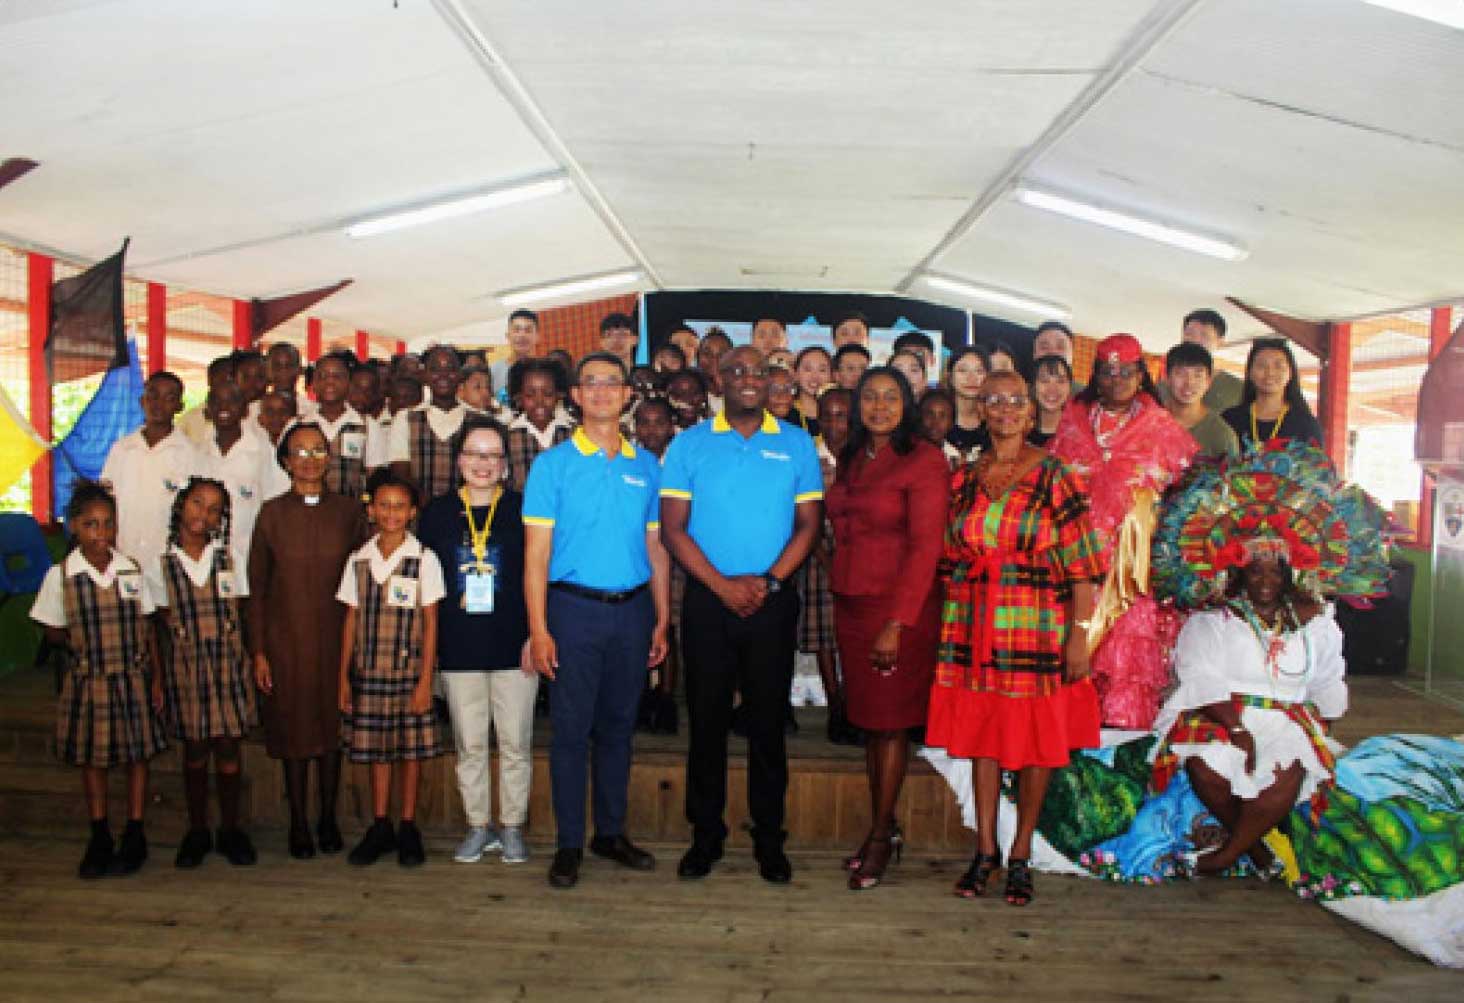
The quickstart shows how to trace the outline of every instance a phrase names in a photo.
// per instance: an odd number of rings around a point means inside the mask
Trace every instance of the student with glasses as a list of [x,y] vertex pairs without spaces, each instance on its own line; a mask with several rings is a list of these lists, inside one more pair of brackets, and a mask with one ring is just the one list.
[[[341,763],[338,678],[345,608],[334,597],[350,554],[369,537],[360,500],[328,491],[325,484],[331,449],[319,424],[306,419],[283,433],[276,457],[291,479],[291,490],[262,505],[249,550],[248,638],[256,684],[263,696],[262,708],[267,753],[284,763],[290,818],[288,848],[296,859],[341,851],[344,843],[335,817]],[[311,836],[306,807],[310,761],[317,763],[319,802],[315,839]]]

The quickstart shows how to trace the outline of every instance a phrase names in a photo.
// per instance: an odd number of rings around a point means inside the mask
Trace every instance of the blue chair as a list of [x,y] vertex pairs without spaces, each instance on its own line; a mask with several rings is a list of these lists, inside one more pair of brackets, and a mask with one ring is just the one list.
[[16,595],[30,594],[38,591],[46,573],[52,566],[53,562],[40,527],[34,518],[27,513],[0,513],[0,606]]

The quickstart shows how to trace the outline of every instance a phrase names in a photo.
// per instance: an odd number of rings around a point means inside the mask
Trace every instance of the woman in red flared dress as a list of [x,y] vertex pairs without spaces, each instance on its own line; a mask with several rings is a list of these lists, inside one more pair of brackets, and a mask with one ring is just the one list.
[[1025,441],[1036,415],[1026,382],[1016,373],[991,374],[981,392],[994,447],[956,474],[942,566],[945,589],[941,642],[929,709],[927,744],[946,749],[952,757],[973,759],[979,842],[973,862],[955,888],[960,897],[982,896],[993,872],[1002,865],[995,834],[1001,770],[1019,770],[1018,823],[1008,862],[1006,901],[1017,906],[1031,900],[1030,845],[1052,769],[1066,766],[1071,750],[1099,744],[1099,701],[1090,679],[1084,620],[1091,615],[1095,586],[1106,574],[1099,540],[1090,522],[1085,484],[1064,463]]

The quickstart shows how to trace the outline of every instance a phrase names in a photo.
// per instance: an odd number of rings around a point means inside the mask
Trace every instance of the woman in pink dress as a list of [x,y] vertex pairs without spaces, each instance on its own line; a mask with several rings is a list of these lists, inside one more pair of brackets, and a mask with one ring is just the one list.
[[1088,629],[1093,678],[1099,694],[1103,723],[1112,727],[1147,730],[1152,725],[1170,679],[1169,650],[1177,625],[1171,612],[1161,609],[1149,594],[1149,550],[1159,496],[1188,468],[1198,448],[1190,434],[1170,416],[1159,400],[1136,337],[1115,333],[1099,343],[1092,384],[1068,403],[1049,449],[1076,470],[1089,485],[1092,521],[1103,542],[1110,566]]

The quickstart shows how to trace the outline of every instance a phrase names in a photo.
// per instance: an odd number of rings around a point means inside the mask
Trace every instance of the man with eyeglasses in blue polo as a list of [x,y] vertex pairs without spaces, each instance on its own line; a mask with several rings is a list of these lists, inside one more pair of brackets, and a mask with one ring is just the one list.
[[759,350],[743,345],[719,360],[725,402],[723,412],[677,435],[666,453],[661,480],[661,519],[664,544],[688,573],[681,628],[690,737],[687,768],[686,809],[694,839],[677,871],[682,878],[704,878],[721,855],[728,831],[724,821],[728,741],[734,689],[741,693],[748,736],[748,799],[760,876],[773,884],[791,881],[792,868],[783,850],[785,803],[788,775],[784,729],[794,663],[799,599],[790,579],[810,553],[822,520],[822,479],[814,442],[802,429],[773,417],[766,409],[768,368]]
[[552,685],[550,769],[557,847],[547,878],[552,887],[568,888],[577,884],[584,848],[587,759],[593,769],[593,853],[635,870],[652,870],[655,858],[629,841],[625,834],[632,741],[639,703],[650,665],[661,663],[666,653],[669,612],[669,559],[660,541],[657,491],[661,467],[654,456],[631,445],[621,434],[619,417],[631,394],[627,369],[617,355],[596,351],[578,362],[571,396],[582,412],[582,424],[572,437],[540,455],[531,467],[523,502],[526,543],[524,589],[529,622],[529,663]]

